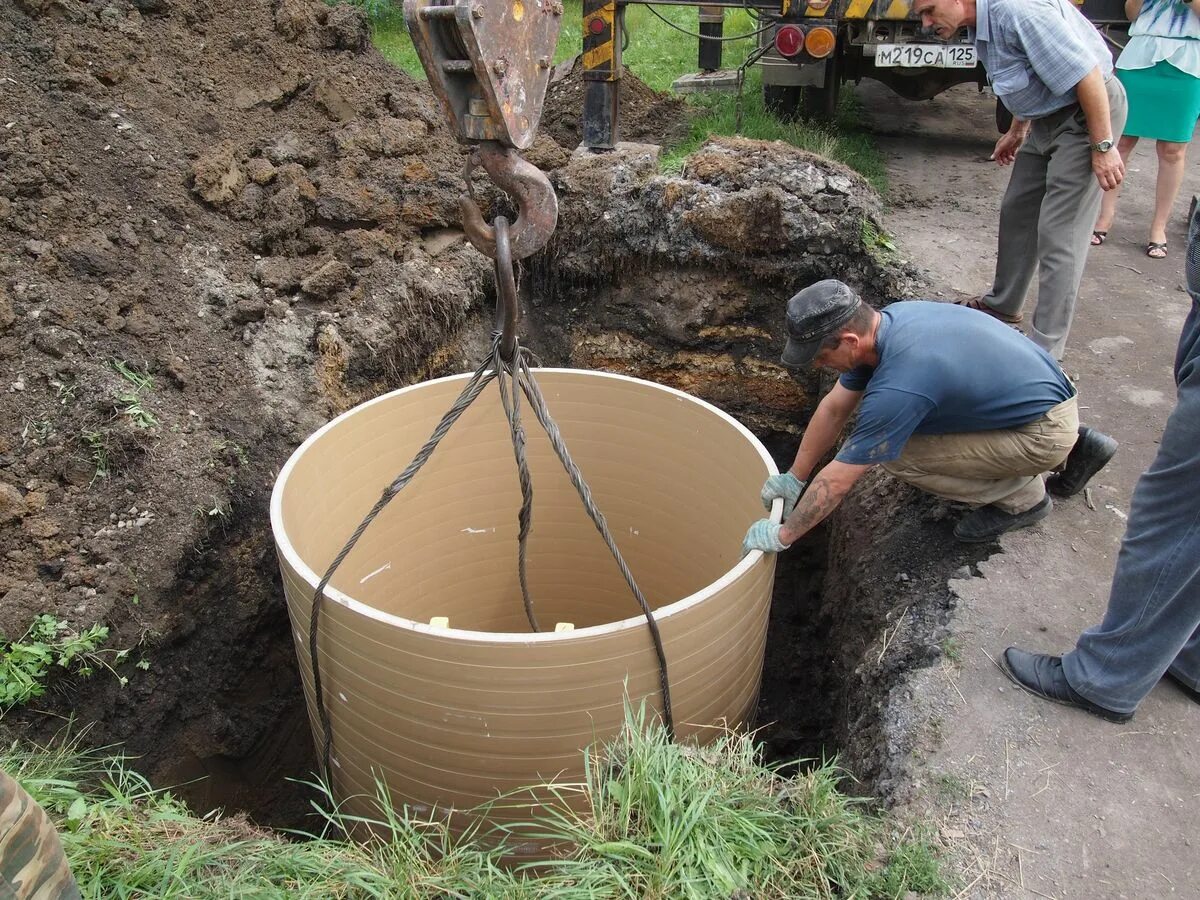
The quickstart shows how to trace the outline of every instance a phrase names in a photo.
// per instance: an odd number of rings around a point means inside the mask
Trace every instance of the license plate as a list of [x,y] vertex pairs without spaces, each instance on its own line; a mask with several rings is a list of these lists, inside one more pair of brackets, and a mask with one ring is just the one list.
[[876,46],[875,67],[974,68],[977,62],[976,52],[973,44],[880,44]]

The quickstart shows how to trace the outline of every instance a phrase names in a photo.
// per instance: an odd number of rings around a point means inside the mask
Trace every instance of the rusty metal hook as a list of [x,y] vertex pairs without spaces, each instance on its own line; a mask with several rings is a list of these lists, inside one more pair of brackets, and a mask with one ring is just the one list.
[[496,303],[494,323],[494,332],[501,335],[500,353],[506,363],[514,360],[517,344],[517,331],[520,315],[511,249],[510,228],[506,217],[497,216],[493,231],[495,240]]
[[[476,161],[483,166],[494,183],[514,198],[518,212],[516,220],[508,228],[512,259],[517,260],[531,256],[547,243],[557,223],[558,207],[557,198],[548,177],[538,168],[521,157],[517,151],[493,141],[479,142],[472,154],[471,164]],[[475,247],[489,257],[497,257],[496,230],[485,222],[476,203],[470,196],[462,195],[459,200],[465,234]]]

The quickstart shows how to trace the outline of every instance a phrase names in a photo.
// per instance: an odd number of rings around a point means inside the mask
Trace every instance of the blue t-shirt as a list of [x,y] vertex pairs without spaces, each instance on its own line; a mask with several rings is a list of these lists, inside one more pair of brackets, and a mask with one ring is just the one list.
[[860,466],[897,460],[911,434],[947,434],[1012,428],[1034,421],[1051,408],[1075,395],[1075,389],[1051,356],[1027,338],[992,317],[958,305],[926,301],[897,302],[883,310],[875,341],[880,363],[876,367],[861,366],[840,376],[842,386],[854,392],[864,391],[856,427],[835,458],[839,461]]

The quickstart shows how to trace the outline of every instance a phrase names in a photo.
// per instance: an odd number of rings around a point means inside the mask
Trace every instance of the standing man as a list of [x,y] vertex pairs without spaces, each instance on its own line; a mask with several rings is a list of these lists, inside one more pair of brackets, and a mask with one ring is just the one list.
[[988,74],[992,89],[1013,114],[1012,126],[997,142],[993,156],[1000,165],[1015,164],[1001,207],[996,273],[991,291],[964,304],[1013,325],[1021,323],[1025,296],[1036,266],[1039,274],[1039,301],[1028,336],[1057,360],[1062,360],[1101,195],[1121,184],[1125,166],[1113,142],[1123,131],[1127,109],[1124,89],[1114,76],[1111,56],[1098,32],[1069,0],[914,0],[913,11],[939,38],[948,39],[962,26],[974,27],[977,53]]
[[[899,479],[937,495],[977,506],[956,525],[955,536],[965,542],[984,542],[1044,519],[1053,507],[1042,475],[1066,462],[1065,469],[1048,484],[1060,497],[1077,493],[1114,454],[1117,442],[1091,429],[1079,428],[1076,390],[1053,359],[1025,337],[994,320],[952,304],[918,301],[896,302],[880,312],[863,302],[846,284],[827,279],[802,290],[788,301],[786,319],[788,338],[783,355],[784,365],[828,367],[844,373],[815,410],[789,471],[768,479],[761,494],[765,506],[782,496],[786,521],[778,526],[763,518],[749,528],[742,549],[780,552],[828,516],[862,475],[877,464]],[[857,409],[857,424],[833,460],[816,474],[806,492],[804,485]]]
[[1194,701],[1200,703],[1200,213],[1192,214],[1185,269],[1192,306],[1181,335],[1175,362],[1177,405],[1168,420],[1155,459],[1135,487],[1127,529],[1117,561],[1108,606],[1101,624],[1081,634],[1073,651],[1062,657],[1033,653],[1011,646],[1004,653],[1007,675],[1021,687],[1039,697],[1074,706],[1115,723],[1125,723],[1165,673]]

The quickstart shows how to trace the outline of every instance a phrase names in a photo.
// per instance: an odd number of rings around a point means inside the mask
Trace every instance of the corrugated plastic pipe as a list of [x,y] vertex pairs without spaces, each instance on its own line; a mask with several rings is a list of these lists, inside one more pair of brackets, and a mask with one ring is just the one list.
[[[615,736],[623,724],[625,695],[659,708],[659,667],[643,615],[538,424],[526,416],[527,452],[534,488],[533,527],[528,546],[528,584],[543,633],[530,633],[517,571],[517,515],[521,502],[509,431],[496,388],[490,385],[455,425],[417,476],[372,523],[336,573],[324,596],[319,634],[322,688],[333,731],[331,788],[347,813],[370,815],[377,777],[386,783],[395,803],[451,816],[538,782],[582,780],[584,747]],[[758,697],[775,558],[758,552],[739,557],[746,526],[764,514],[757,495],[764,479],[776,470],[768,453],[749,431],[724,412],[680,391],[622,376],[577,370],[536,369],[547,405],[659,624],[669,667],[677,737],[703,740],[751,720]],[[308,634],[312,596],[325,570],[388,483],[407,465],[467,382],[465,375],[426,382],[379,397],[345,413],[311,436],[286,463],[274,488],[271,517],[309,712],[319,752],[323,744],[313,691]],[[529,805],[512,804],[492,813],[494,819],[526,817]]]

